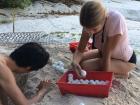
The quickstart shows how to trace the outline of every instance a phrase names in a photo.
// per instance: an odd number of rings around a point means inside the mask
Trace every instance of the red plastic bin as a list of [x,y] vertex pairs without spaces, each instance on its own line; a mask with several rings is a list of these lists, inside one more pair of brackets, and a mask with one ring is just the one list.
[[61,77],[57,82],[57,84],[62,95],[64,95],[68,93],[71,94],[79,95],[84,96],[89,96],[104,97],[108,97],[110,88],[112,85],[112,81],[113,73],[111,72],[105,72],[101,71],[103,72],[97,71],[87,71],[87,75],[86,78],[83,79],[94,80],[107,80],[110,82],[106,85],[97,85],[85,84],[87,85],[83,84],[70,84],[66,83],[68,82],[68,75],[69,73],[73,74],[73,78],[76,79],[81,79],[77,77],[79,76],[77,76],[75,71],[69,71],[67,72],[61,76]]

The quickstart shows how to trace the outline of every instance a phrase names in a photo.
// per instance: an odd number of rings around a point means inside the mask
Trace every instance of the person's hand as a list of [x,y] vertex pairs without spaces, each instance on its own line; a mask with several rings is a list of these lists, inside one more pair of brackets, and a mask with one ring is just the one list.
[[38,93],[40,91],[47,92],[48,89],[51,83],[51,81],[49,80],[44,80],[46,81],[41,81],[39,85],[37,87],[38,89]]
[[72,62],[71,64],[73,69],[74,69],[79,77],[83,77],[81,75],[81,70],[82,70],[80,65],[78,63]]
[[35,103],[40,102],[47,92],[48,92],[51,82],[50,80],[43,80],[45,81],[41,81],[39,85],[37,86],[38,90],[36,95],[29,100],[30,105],[31,104]]

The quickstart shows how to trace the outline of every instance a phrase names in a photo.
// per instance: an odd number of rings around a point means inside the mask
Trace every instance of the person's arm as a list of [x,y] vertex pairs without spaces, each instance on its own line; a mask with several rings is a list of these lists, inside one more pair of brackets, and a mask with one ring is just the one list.
[[42,99],[46,93],[48,89],[51,82],[52,81],[47,81],[49,80],[45,81],[41,81],[38,87],[38,89],[39,89],[37,94],[29,100],[31,104],[34,103],[36,103],[42,100]]
[[81,37],[79,43],[78,47],[77,47],[76,51],[73,56],[73,60],[77,63],[80,63],[82,56],[83,53],[86,47],[90,37],[89,33],[87,32],[83,29]]
[[84,30],[83,29],[82,33],[78,47],[75,52],[73,56],[73,60],[72,65],[73,67],[76,71],[79,76],[80,76],[80,72],[81,68],[79,64],[80,63],[82,59],[83,53],[86,47],[90,37],[89,33]]
[[9,69],[9,68],[4,65],[5,64],[0,64],[0,86],[3,90],[13,101],[16,105],[30,105],[29,102],[23,94],[19,88],[16,83],[16,81],[13,74],[12,73]]
[[12,73],[9,69],[9,68],[5,66],[2,64],[0,64],[0,86],[3,90],[13,101],[16,105],[32,105],[30,104],[35,103],[39,101],[40,101],[40,100],[44,95],[45,94],[47,89],[46,90],[46,86],[44,86],[46,82],[45,81],[43,85],[42,83],[42,88],[40,88],[40,89],[36,96],[34,97],[30,100],[27,99],[19,88],[16,83],[16,81],[13,74]]
[[102,69],[108,71],[110,68],[111,62],[111,58],[112,52],[119,42],[121,37],[121,36],[122,35],[118,34],[116,35],[115,35],[111,37],[107,37],[107,39],[103,47],[102,54],[102,58],[101,65]]

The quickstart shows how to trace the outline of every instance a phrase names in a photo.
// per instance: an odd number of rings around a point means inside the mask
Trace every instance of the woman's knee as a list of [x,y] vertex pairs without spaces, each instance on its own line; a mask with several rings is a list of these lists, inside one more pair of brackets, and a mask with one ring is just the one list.
[[87,67],[87,63],[85,59],[84,61],[80,62],[80,65],[82,69],[86,69]]
[[127,62],[126,62],[119,60],[115,60],[113,59],[111,64],[111,68],[110,69],[112,70],[109,70],[115,72],[113,73],[127,74],[128,74],[129,71],[133,70],[136,66],[137,65]]
[[86,70],[96,70],[100,69],[100,58],[94,58],[96,59],[91,59],[83,61],[80,63],[81,67]]
[[100,56],[99,52],[96,48],[95,50],[90,50],[84,53],[82,59],[82,61],[90,59],[99,58]]
[[136,64],[131,63],[129,64],[129,68],[128,72],[132,71],[136,68]]

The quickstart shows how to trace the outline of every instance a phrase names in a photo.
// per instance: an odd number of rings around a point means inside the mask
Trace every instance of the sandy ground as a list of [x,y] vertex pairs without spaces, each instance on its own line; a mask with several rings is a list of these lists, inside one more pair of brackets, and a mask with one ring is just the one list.
[[[124,80],[126,79],[118,79],[114,78],[112,88],[110,89],[110,93],[108,98],[101,98],[89,97],[79,96],[67,94],[64,96],[61,95],[57,85],[55,83],[51,85],[51,87],[50,89],[41,102],[36,105],[139,105],[140,95],[140,71],[137,69],[135,69],[132,73],[131,71],[130,79]],[[51,63],[50,63],[43,68],[37,72],[33,72],[28,74],[18,75],[17,74],[18,82],[19,86],[20,86],[27,97],[29,97],[33,96],[36,92],[37,91],[36,87],[41,79],[50,79],[54,82],[56,82],[59,78],[63,74],[57,71],[52,68],[52,63],[59,60],[63,61],[65,64],[65,68],[68,69],[70,64],[72,55],[70,51],[69,50],[67,45],[60,46],[52,45],[43,45],[46,49],[46,50],[50,52],[51,56]],[[1,53],[9,54],[16,46],[11,46],[10,44],[10,47],[1,46]],[[12,105],[11,101],[9,105]]]
[[[113,84],[108,98],[104,98],[86,97],[67,94],[64,96],[61,95],[59,90],[56,84],[53,84],[50,89],[41,102],[36,105],[140,105],[139,101],[140,99],[140,55],[138,55],[138,60],[137,67],[134,71],[130,73],[130,79],[127,80],[123,79],[118,79],[114,78],[113,80]],[[59,19],[56,15],[55,19],[53,16],[47,19],[44,19],[45,18],[47,17],[49,13],[53,12],[63,14],[72,13],[79,13],[80,7],[82,7],[78,5],[74,5],[70,7],[69,7],[63,4],[54,4],[46,2],[45,4],[36,2],[36,3],[32,5],[24,10],[19,10],[17,13],[17,17],[21,19],[19,21],[17,18],[16,25],[16,31],[21,32],[25,31],[23,32],[46,31],[47,27],[48,29],[49,30],[45,33],[58,32],[56,31],[66,32],[70,32],[75,33],[75,32],[79,33],[81,32],[81,28],[79,25],[78,17],[77,16],[67,16],[60,18]],[[55,82],[59,79],[62,74],[54,69],[53,70],[52,64],[56,61],[62,60],[65,64],[65,69],[69,69],[72,56],[72,55],[68,48],[68,44],[58,45],[50,44],[48,45],[44,45],[44,46],[48,52],[49,51],[51,55],[51,63],[50,63],[43,68],[37,72],[33,72],[28,74],[18,75],[16,75],[17,80],[19,85],[27,97],[31,97],[35,94],[37,90],[36,87],[40,81],[40,80],[45,79],[50,79],[54,82]],[[131,20],[127,20],[129,31],[129,36],[131,40],[130,41],[133,47],[134,48],[139,51],[139,38],[140,22],[138,22],[140,18],[139,12],[140,8],[140,2],[128,0],[105,0],[105,3],[108,9],[116,9],[123,13],[126,17],[126,18]],[[4,46],[0,46],[0,53],[9,54],[12,50],[18,46],[14,45],[8,45],[8,44]],[[5,32],[11,32],[12,30],[12,24],[2,24],[4,25],[0,25],[0,33]],[[0,12],[5,13],[10,17],[11,17],[11,10],[5,9],[0,9]],[[10,100],[8,105],[13,105]],[[42,18],[43,16],[43,19],[38,19],[35,18]],[[22,18],[26,19],[28,20],[22,20]],[[66,23],[63,26],[62,23]],[[138,20],[136,21],[131,21],[133,20]],[[131,5],[129,5],[130,3],[131,1]],[[70,17],[70,21],[68,18]],[[64,10],[65,7],[65,12]]]

